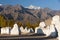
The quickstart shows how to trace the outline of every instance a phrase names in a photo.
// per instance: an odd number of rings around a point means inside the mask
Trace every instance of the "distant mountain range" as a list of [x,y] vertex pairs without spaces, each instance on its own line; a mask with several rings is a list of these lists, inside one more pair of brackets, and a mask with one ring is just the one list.
[[0,6],[0,15],[3,15],[6,19],[11,20],[12,19],[16,21],[14,22],[19,21],[25,24],[26,22],[30,22],[32,24],[42,21],[44,21],[48,19],[53,17],[55,15],[60,15],[60,10],[52,10],[48,8],[41,8],[36,6],[32,6],[32,5],[28,7],[24,7],[21,5],[17,5],[11,6],[13,5],[4,5]]

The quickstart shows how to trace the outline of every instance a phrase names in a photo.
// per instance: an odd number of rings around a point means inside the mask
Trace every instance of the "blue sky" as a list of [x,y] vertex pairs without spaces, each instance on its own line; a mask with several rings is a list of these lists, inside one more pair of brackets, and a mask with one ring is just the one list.
[[8,4],[10,4],[14,5],[19,4],[23,5],[25,7],[30,5],[39,6],[43,8],[47,7],[54,10],[60,10],[60,0],[0,0],[0,4],[5,4],[3,5]]

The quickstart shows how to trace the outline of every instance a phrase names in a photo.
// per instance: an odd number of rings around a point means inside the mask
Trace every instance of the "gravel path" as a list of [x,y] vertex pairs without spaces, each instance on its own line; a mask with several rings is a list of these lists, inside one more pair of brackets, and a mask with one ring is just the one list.
[[12,35],[0,35],[0,40],[57,40],[57,38],[46,37],[45,35],[32,33],[33,34],[21,35],[14,35],[16,36]]
[[57,40],[57,38],[51,38],[43,36],[0,36],[0,40]]

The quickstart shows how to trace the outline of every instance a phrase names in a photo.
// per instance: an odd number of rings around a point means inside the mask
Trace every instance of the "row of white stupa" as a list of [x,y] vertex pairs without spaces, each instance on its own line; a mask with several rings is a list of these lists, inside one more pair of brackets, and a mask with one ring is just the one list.
[[1,28],[1,34],[6,34],[15,35],[19,35],[19,33],[26,33],[24,34],[28,33],[33,32],[33,29],[32,28],[28,29],[27,30],[27,26],[25,29],[22,27],[19,28],[17,24],[14,24],[14,27],[12,29],[9,27]]
[[[19,28],[17,24],[14,24],[14,27],[11,29],[10,27],[1,28],[1,34],[11,34],[11,35],[19,35],[19,32],[21,32],[21,33],[26,34],[26,33],[31,33],[31,32],[34,32],[32,28],[29,29],[27,29],[27,27],[24,29],[22,26]],[[55,26],[52,24],[48,26],[46,28],[44,28],[46,25],[45,25],[45,22],[40,22],[39,27],[37,27],[35,28],[35,33],[40,33],[41,34],[42,33],[42,34],[46,34],[46,36],[49,36],[51,34],[51,36],[55,36],[56,34]],[[51,33],[52,33],[52,34]]]
[[19,35],[19,33],[32,33],[30,32],[38,33],[42,33],[47,35],[45,36],[50,36],[48,35],[52,36],[56,36],[56,32],[55,27],[57,29],[58,33],[58,39],[60,40],[60,16],[56,15],[53,17],[52,16],[52,20],[50,25],[45,28],[44,29],[45,25],[46,27],[45,22],[40,22],[39,27],[37,27],[35,28],[35,32],[34,32],[32,28],[28,29],[27,30],[27,26],[25,29],[22,27],[19,28],[17,24],[14,24],[14,26],[11,30],[9,27],[1,28],[1,34],[6,34],[15,35]]
[[28,29],[27,28],[26,26],[25,30],[21,25],[20,29],[17,24],[14,24],[14,27],[12,29],[9,27],[7,27],[1,28],[1,34],[5,34],[14,35],[19,35],[20,33],[25,34],[34,32],[32,28]]

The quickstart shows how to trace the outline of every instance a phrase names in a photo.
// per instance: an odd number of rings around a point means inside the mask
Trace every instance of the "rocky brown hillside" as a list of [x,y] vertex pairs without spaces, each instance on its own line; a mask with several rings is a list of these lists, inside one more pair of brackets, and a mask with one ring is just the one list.
[[58,10],[52,10],[48,8],[45,8],[41,9],[43,8],[37,9],[30,9],[26,8],[21,5],[13,5],[15,6],[9,5],[2,5],[4,6],[0,6],[0,20],[1,18],[0,23],[0,27],[2,27],[3,23],[3,21],[1,23],[1,19],[2,21],[3,19],[5,23],[4,26],[8,25],[6,26],[11,26],[15,23],[18,23],[19,26],[22,26],[20,25],[24,26],[33,27],[31,28],[37,27],[40,21],[45,21],[50,18],[57,14],[60,15],[60,11]]

